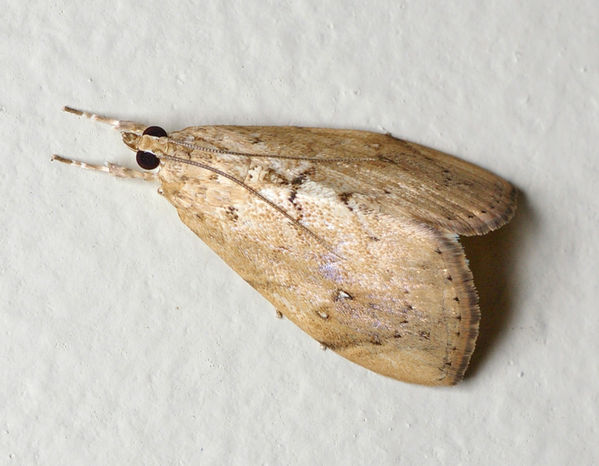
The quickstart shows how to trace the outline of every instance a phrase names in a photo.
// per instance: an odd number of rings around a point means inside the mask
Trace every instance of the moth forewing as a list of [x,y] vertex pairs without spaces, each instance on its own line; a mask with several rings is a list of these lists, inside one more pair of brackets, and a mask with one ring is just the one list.
[[[148,128],[139,133],[140,124],[128,123],[122,140],[135,151],[154,155],[160,165],[157,177],[161,184],[161,193],[177,208],[180,219],[281,312],[320,343],[352,361],[374,371],[404,381],[432,385],[451,385],[462,379],[478,334],[479,310],[471,273],[456,234],[483,234],[509,221],[515,209],[515,190],[507,182],[485,170],[437,151],[381,134],[363,131],[314,128],[213,126],[193,127],[168,134]],[[108,122],[119,130],[119,121],[97,116],[97,120]]]

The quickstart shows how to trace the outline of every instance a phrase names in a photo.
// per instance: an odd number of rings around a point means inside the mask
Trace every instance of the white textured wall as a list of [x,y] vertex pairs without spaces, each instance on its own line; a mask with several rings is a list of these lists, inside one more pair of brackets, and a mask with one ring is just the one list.
[[[1,310],[0,463],[17,464],[561,464],[589,464],[598,457],[599,401],[599,259],[597,235],[599,224],[599,3],[595,1],[398,1],[196,2],[88,2],[7,0],[1,14],[0,126],[2,137],[0,181],[0,302]],[[176,129],[193,124],[293,124],[369,129],[393,134],[441,149],[493,170],[522,190],[517,218],[502,231],[466,243],[481,296],[483,328],[468,379],[458,386],[441,390],[408,385],[378,376],[325,351],[288,321],[275,321],[274,309],[180,223],[173,209],[148,186],[48,163],[52,151],[90,161],[125,161],[130,154],[114,131],[60,112],[64,103]]]

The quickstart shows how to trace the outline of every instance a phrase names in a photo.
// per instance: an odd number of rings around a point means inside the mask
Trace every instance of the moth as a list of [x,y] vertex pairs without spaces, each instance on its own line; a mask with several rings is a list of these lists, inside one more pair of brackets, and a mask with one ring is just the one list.
[[65,107],[65,111],[108,124],[120,131],[124,144],[134,152],[141,171],[113,164],[93,165],[54,155],[55,160],[127,178],[137,178],[160,183],[158,191],[177,209],[180,219],[246,281],[274,305],[275,309],[327,348],[368,369],[402,381],[430,385],[453,385],[462,379],[477,339],[480,315],[476,289],[458,235],[483,235],[509,222],[516,208],[516,190],[505,180],[481,168],[447,154],[385,134],[366,131],[299,127],[229,126],[198,126],[168,133],[160,127],[125,121]]

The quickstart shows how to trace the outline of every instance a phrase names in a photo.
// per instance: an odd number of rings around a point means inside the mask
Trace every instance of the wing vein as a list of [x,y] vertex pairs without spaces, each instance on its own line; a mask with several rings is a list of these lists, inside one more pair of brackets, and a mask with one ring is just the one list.
[[274,209],[290,221],[299,228],[304,231],[319,242],[325,248],[337,256],[341,258],[327,242],[321,237],[288,213],[287,211],[275,203],[247,184],[231,175],[219,169],[197,161],[183,159],[169,155],[161,154],[162,155],[157,155],[159,158],[172,161],[186,164],[198,167],[210,171],[231,181],[239,185]]

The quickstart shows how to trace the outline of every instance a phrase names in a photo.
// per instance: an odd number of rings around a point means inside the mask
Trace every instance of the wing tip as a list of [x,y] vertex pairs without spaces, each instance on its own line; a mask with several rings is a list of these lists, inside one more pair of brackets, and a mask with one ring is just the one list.
[[513,217],[517,208],[517,202],[518,192],[515,187],[505,180],[501,179],[502,185],[502,195],[495,205],[491,205],[487,210],[483,209],[478,212],[470,214],[467,219],[460,219],[460,224],[458,227],[451,225],[450,230],[454,233],[465,236],[473,236],[484,235],[500,228],[509,222]]
[[505,201],[503,205],[503,208],[498,215],[491,219],[487,224],[489,231],[493,231],[508,223],[514,216],[517,206],[517,199],[518,193],[516,188],[508,182],[505,182],[508,188],[504,197]]

